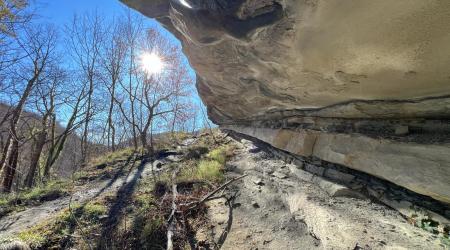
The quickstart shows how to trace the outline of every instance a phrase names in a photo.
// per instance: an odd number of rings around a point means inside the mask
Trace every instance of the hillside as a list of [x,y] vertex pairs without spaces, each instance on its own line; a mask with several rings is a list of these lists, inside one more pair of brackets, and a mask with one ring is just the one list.
[[[355,192],[299,169],[298,165],[288,163],[280,159],[264,144],[218,133],[213,137],[206,132],[197,136],[184,138],[179,146],[173,145],[150,158],[144,157],[128,149],[105,155],[92,161],[87,168],[77,174],[72,184],[64,184],[70,195],[27,208],[20,212],[13,213],[0,219],[0,236],[5,245],[25,245],[35,249],[166,249],[168,241],[168,231],[172,230],[174,249],[284,249],[376,249],[380,248],[433,249],[445,248],[449,241],[439,233],[439,227],[434,225],[421,229],[421,221],[414,217],[408,217],[367,197],[364,193]],[[173,187],[176,187],[177,196],[174,201]],[[196,203],[206,197],[205,202]],[[177,208],[173,214],[173,203]]]
[[[23,139],[21,144],[23,148],[20,152],[19,157],[19,165],[18,174],[15,179],[14,183],[21,183],[25,177],[27,172],[31,154],[33,141],[30,135],[31,128],[39,128],[41,125],[41,118],[38,114],[26,111],[24,111],[19,122],[19,127],[18,131]],[[55,164],[53,173],[56,178],[68,178],[74,170],[78,167],[78,163],[80,154],[80,138],[75,134],[71,134],[64,147],[60,156]],[[3,127],[0,128],[0,142],[1,148],[3,148],[3,144],[6,139],[7,133],[7,124],[3,124]],[[4,117],[10,107],[4,104],[0,104],[0,119]],[[64,130],[64,127],[58,123],[56,125],[56,136],[60,135]]]

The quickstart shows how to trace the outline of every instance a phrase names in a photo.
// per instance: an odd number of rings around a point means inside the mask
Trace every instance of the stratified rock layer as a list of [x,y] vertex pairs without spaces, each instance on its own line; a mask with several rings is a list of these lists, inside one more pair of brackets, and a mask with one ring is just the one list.
[[[313,156],[377,176],[419,193],[450,203],[450,150],[448,144],[450,123],[450,2],[439,0],[358,0],[121,0],[127,5],[160,22],[182,42],[184,51],[197,74],[197,89],[208,110],[209,117],[217,124],[224,125],[267,142],[278,148],[303,156]],[[433,137],[411,137],[414,144],[404,140],[400,142],[378,139],[374,135],[390,138],[386,131],[392,131],[394,137],[411,133],[435,133]],[[264,129],[264,124],[275,124],[278,120],[277,128],[286,128],[289,124],[298,123],[298,128],[311,128],[317,132]],[[242,128],[235,125],[243,125],[260,128]],[[361,133],[372,136],[355,135]]]
[[373,175],[392,182],[416,192],[445,202],[450,203],[450,177],[448,173],[450,162],[450,145],[427,145],[411,143],[403,143],[382,139],[375,139],[360,135],[336,134],[315,131],[303,130],[296,131],[283,129],[274,129],[231,126],[224,126],[224,128],[230,130],[257,138],[275,147],[294,154],[308,157],[313,156],[326,161],[335,163]]

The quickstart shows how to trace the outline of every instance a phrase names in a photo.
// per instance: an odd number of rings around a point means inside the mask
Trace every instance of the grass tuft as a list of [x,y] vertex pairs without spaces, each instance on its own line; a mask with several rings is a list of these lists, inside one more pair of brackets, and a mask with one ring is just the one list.
[[31,231],[33,230],[28,230],[18,234],[18,238],[30,246],[30,248],[34,249],[42,247],[46,240],[46,239],[43,234],[37,231],[38,230]]
[[205,180],[215,182],[220,182],[224,179],[223,166],[219,161],[211,160],[202,160],[201,162],[200,160],[197,170],[197,178],[201,180]]

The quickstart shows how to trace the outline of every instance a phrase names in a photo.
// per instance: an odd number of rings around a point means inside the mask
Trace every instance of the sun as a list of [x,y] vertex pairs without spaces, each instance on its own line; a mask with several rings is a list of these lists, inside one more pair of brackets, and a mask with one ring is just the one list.
[[146,52],[144,52],[140,57],[140,65],[142,70],[146,73],[150,75],[157,74],[161,73],[161,72],[164,68],[164,63],[161,57],[157,54],[153,52],[152,53]]

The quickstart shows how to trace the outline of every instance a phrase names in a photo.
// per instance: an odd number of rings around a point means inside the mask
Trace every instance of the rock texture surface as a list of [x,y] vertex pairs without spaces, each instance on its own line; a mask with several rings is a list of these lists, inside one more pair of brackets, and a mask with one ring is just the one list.
[[325,117],[446,117],[450,117],[450,70],[450,3],[446,1],[401,0],[393,2],[389,0],[372,1],[368,0],[354,1],[294,0],[121,0],[147,16],[156,18],[182,41],[184,50],[197,73],[197,84],[200,95],[207,105],[210,116],[216,123],[234,123],[239,120],[247,120],[270,112],[284,110],[297,110],[311,115]]
[[[387,180],[421,194],[426,195],[445,202],[450,203],[450,177],[448,173],[450,164],[450,145],[428,145],[394,142],[389,140],[375,139],[359,135],[335,134],[304,130],[297,131],[282,129],[275,129],[232,126],[224,126],[224,128],[257,138],[275,147],[294,154],[308,157],[313,156],[326,161],[343,165]],[[307,169],[316,174],[323,175],[324,169]]]
[[[121,0],[125,4],[158,21],[182,41],[184,51],[197,74],[197,88],[208,109],[209,117],[216,123],[257,138],[276,147],[301,156],[315,157],[380,177],[413,191],[449,203],[450,197],[450,96],[450,2],[438,0],[377,0],[200,0]],[[402,140],[392,141],[355,134],[385,135],[387,131],[395,137],[409,136]],[[297,126],[301,132],[285,129],[275,130],[269,125],[278,121],[277,128]],[[432,137],[416,137],[414,133],[435,133]]]
[[[333,197],[321,187],[303,179],[305,173],[298,173],[295,166],[269,157],[262,151],[255,153],[254,146],[250,142],[244,142],[229,165],[227,176],[233,177],[246,173],[254,178],[245,178],[241,181],[235,182],[227,193],[231,195],[237,194],[234,199],[220,199],[209,202],[208,216],[212,222],[212,226],[197,234],[216,239],[219,249],[445,249],[439,238],[430,233],[409,224],[399,213],[384,206],[373,202],[366,198],[354,198],[346,196]],[[275,175],[276,171],[283,171],[284,177],[280,178]]]

